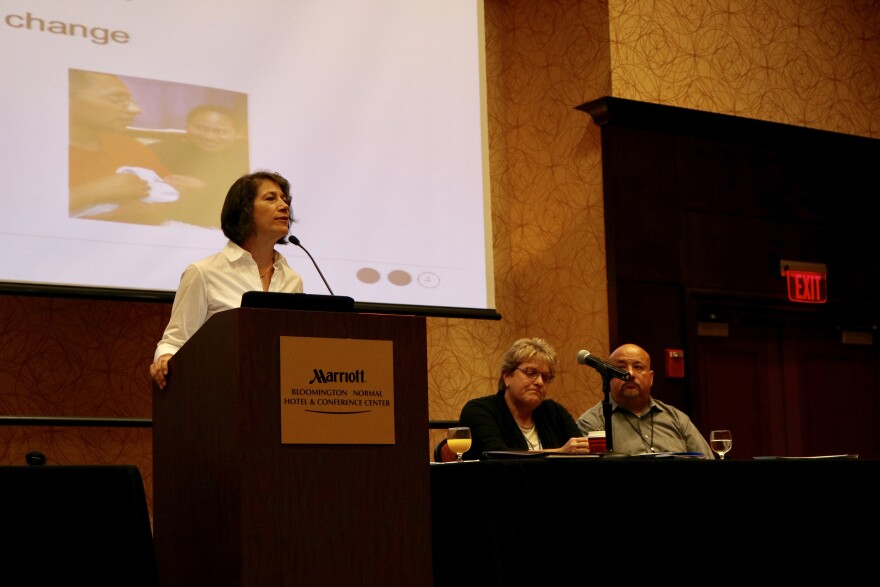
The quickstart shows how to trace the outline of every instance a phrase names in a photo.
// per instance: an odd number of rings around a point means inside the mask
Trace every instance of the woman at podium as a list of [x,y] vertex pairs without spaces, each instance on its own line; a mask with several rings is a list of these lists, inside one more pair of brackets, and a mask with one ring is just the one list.
[[198,329],[215,313],[240,307],[242,296],[247,291],[266,291],[300,293],[304,290],[301,276],[289,266],[285,258],[275,249],[276,245],[287,243],[286,237],[292,221],[290,187],[289,181],[276,172],[258,171],[238,178],[228,190],[221,213],[221,228],[228,241],[224,248],[216,254],[192,263],[185,268],[175,295],[170,318],[163,335],[157,346],[150,369],[150,375],[159,388],[164,388],[169,371],[169,360]]

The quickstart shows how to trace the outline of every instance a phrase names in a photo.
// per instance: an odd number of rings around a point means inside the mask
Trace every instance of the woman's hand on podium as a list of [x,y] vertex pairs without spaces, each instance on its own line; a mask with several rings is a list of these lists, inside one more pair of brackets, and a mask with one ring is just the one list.
[[159,388],[163,390],[166,385],[166,377],[168,373],[168,363],[173,354],[164,354],[157,358],[150,366],[150,375]]

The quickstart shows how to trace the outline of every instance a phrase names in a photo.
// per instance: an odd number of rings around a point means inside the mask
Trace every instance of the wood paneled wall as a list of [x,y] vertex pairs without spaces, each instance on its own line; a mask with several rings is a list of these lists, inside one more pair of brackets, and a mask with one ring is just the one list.
[[[857,453],[880,458],[880,385],[880,254],[871,209],[876,162],[880,160],[880,140],[616,98],[603,98],[581,106],[601,125],[612,345],[639,341],[654,357],[655,395],[688,411],[706,435],[711,428],[734,428],[741,432],[735,456]],[[781,267],[784,260],[826,264],[829,282],[827,303],[806,305],[790,301]],[[686,378],[666,377],[663,350],[684,349]],[[727,337],[702,336],[700,324],[724,326]],[[855,346],[846,340],[856,334],[870,343]]]

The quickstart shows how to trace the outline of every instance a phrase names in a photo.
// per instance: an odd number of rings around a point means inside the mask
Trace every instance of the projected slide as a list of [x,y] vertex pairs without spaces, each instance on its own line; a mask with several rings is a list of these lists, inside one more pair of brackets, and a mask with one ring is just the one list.
[[[218,226],[225,191],[239,175],[258,169],[276,170],[291,181],[295,222],[291,230],[314,257],[335,293],[366,302],[474,308],[493,308],[484,103],[481,57],[481,3],[476,0],[247,0],[29,0],[3,2],[0,47],[3,70],[0,152],[3,156],[0,227],[0,281],[10,283],[173,291],[186,264],[220,251],[226,240]],[[326,293],[326,287],[303,250],[291,245],[278,247],[304,278],[306,293]]]

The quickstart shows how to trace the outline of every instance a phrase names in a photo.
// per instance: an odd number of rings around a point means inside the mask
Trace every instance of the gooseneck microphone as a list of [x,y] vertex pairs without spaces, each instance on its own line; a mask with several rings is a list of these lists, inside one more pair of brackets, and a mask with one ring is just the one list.
[[335,295],[324,276],[315,260],[306,248],[302,245],[300,241],[297,237],[293,235],[289,235],[287,239],[290,243],[301,248],[308,256],[313,264],[331,295]]
[[609,375],[627,382],[631,377],[631,373],[604,361],[593,355],[588,350],[580,350],[577,355],[577,359],[578,363],[592,367],[598,371],[602,375]]

